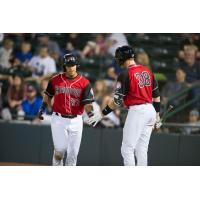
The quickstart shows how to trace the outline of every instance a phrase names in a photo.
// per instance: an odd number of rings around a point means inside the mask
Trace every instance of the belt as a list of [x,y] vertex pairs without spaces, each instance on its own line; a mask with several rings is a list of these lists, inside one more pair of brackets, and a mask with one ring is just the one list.
[[54,113],[58,116],[60,116],[64,118],[71,118],[69,119],[75,118],[78,116],[76,115],[66,115],[55,112]]

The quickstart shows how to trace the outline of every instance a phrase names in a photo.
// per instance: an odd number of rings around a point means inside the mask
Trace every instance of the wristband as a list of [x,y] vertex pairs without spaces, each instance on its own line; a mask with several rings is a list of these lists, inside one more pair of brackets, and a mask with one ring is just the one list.
[[102,111],[103,115],[106,115],[112,112],[113,110],[107,105]]
[[153,102],[153,105],[157,113],[160,112],[160,102]]

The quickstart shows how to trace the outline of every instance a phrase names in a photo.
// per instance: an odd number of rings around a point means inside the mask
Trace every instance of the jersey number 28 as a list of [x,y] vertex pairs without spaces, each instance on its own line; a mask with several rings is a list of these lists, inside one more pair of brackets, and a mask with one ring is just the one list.
[[138,84],[140,88],[142,88],[146,86],[150,86],[151,84],[150,76],[148,72],[144,71],[141,73],[137,73],[139,72],[135,73],[136,80],[137,79],[138,80]]

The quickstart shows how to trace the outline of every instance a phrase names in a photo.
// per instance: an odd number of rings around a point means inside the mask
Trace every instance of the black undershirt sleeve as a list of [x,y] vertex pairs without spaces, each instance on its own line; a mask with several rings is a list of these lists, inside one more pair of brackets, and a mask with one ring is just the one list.
[[114,98],[114,102],[118,105],[120,106],[123,102],[123,97],[127,95],[128,94],[129,86],[129,80],[128,71],[126,70],[122,72],[119,76],[117,80],[115,92]]
[[93,102],[94,102],[94,95],[93,90],[90,84],[90,82],[85,88],[82,95],[82,104],[84,105],[89,104]]
[[51,98],[54,96],[55,92],[53,86],[52,81],[50,80],[46,89],[44,92],[45,94]]
[[158,87],[158,83],[154,77],[153,75],[153,84],[152,97],[155,98],[159,97],[160,95],[159,88]]
[[[160,95],[159,88],[158,87],[158,83],[153,75],[153,84],[152,97],[155,98],[159,97]],[[153,105],[157,113],[161,112],[160,111],[160,102],[153,102]]]

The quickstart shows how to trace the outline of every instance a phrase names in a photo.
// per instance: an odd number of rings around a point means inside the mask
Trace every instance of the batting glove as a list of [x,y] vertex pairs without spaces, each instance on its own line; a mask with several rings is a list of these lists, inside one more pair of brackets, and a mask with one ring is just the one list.
[[43,110],[41,108],[38,113],[38,117],[41,121],[42,120],[45,118],[41,115],[43,115]]
[[160,129],[160,128],[162,125],[162,121],[161,121],[159,113],[158,114],[157,112],[156,117],[155,129]]
[[47,103],[46,102],[42,102],[42,104],[39,110],[38,114],[38,118],[41,120],[42,120],[45,118],[41,115],[43,115],[44,111],[47,106]]
[[94,128],[98,122],[102,120],[103,117],[101,113],[97,112],[99,113],[94,113],[93,116],[89,117],[89,119],[85,122],[89,125],[92,125]]

